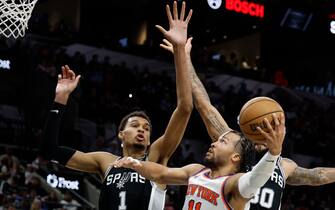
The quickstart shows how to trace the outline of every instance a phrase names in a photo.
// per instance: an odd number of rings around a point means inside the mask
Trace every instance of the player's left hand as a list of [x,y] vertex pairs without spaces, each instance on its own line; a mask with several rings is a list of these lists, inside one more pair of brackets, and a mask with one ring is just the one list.
[[67,94],[69,95],[77,86],[81,77],[80,75],[76,76],[76,75],[72,69],[67,65],[63,66],[62,67],[62,74],[59,74],[58,76],[58,80],[56,88],[56,95],[59,94]]
[[178,14],[177,3],[178,2],[174,1],[173,6],[173,16],[172,16],[169,5],[166,6],[166,11],[169,23],[169,31],[165,30],[162,26],[158,25],[156,25],[156,29],[157,27],[164,35],[166,39],[174,45],[185,45],[187,40],[187,28],[193,12],[194,11],[190,10],[185,20],[184,21],[185,16],[185,12],[186,4],[184,1],[182,4],[182,6],[179,17]]
[[118,168],[122,167],[127,168],[134,169],[142,166],[141,161],[138,160],[131,157],[124,157],[114,162],[114,167]]

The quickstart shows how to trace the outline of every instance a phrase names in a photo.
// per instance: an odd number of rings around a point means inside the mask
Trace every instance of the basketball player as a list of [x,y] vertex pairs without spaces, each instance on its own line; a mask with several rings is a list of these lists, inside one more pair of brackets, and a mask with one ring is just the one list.
[[269,122],[265,118],[264,122],[271,128],[270,133],[266,133],[258,127],[258,129],[264,137],[269,150],[251,171],[244,173],[239,173],[243,168],[246,153],[252,152],[254,145],[240,133],[232,130],[226,132],[219,137],[217,141],[212,143],[205,157],[205,162],[207,167],[199,164],[192,164],[179,168],[171,168],[155,163],[147,161],[140,161],[127,156],[115,162],[115,167],[124,167],[133,169],[137,171],[143,176],[153,181],[164,184],[177,185],[188,185],[185,201],[183,206],[183,210],[228,210],[232,209],[239,210],[243,210],[249,199],[253,197],[259,188],[265,184],[272,174],[281,151],[285,133],[285,124],[283,114],[279,117],[274,115],[275,128],[272,129]]
[[[45,139],[41,147],[43,156],[49,159],[56,160],[61,164],[69,168],[81,171],[90,172],[99,174],[103,182],[99,202],[99,209],[118,210],[158,210],[164,208],[165,192],[165,185],[159,185],[148,180],[131,169],[117,168],[112,167],[114,161],[121,157],[105,152],[94,152],[86,153],[68,148],[58,146],[58,135],[61,117],[63,111],[71,93],[77,86],[80,78],[68,66],[64,66],[57,85],[54,106],[50,112],[45,132]],[[166,9],[170,27],[169,31],[165,31],[162,27],[157,26],[164,34],[167,39],[173,44],[173,48],[175,52],[177,106],[163,135],[159,138],[150,146],[151,123],[147,115],[143,112],[133,112],[123,118],[120,124],[118,136],[122,142],[123,148],[123,156],[129,156],[135,159],[142,160],[147,160],[161,164],[166,165],[173,152],[174,152],[181,140],[187,125],[193,106],[191,91],[191,83],[187,78],[189,74],[185,64],[184,63],[186,59],[185,47],[187,36],[187,24],[191,17],[192,10],[185,19],[185,3],[183,3],[180,15],[178,15],[177,4],[178,3],[174,2],[172,15],[168,5]]]
[[[279,158],[274,171],[270,179],[266,182],[264,186],[258,190],[254,197],[250,202],[250,210],[280,210],[282,195],[286,184],[294,186],[308,185],[311,186],[319,186],[335,182],[335,168],[327,168],[321,167],[310,169],[299,167],[294,161],[287,158]],[[200,114],[206,126],[208,132],[213,142],[217,141],[219,136],[226,132],[231,130],[220,113],[218,111],[211,103],[208,95],[202,83],[196,74],[192,63],[190,54],[191,48],[191,42],[192,38],[188,38],[186,47],[188,68],[192,75],[192,91],[196,108]],[[254,146],[258,152],[260,157],[268,150],[265,145],[258,144]],[[163,40],[164,42],[161,47],[173,53],[173,50],[168,40]],[[247,204],[245,209],[248,209],[249,204]]]
[[[188,184],[188,188],[183,210],[198,209],[233,209],[242,210],[247,202],[256,192],[270,177],[274,169],[281,150],[285,134],[285,124],[283,115],[278,117],[274,114],[275,124],[275,129],[271,129],[269,133],[265,133],[261,128],[257,128],[262,134],[265,137],[269,150],[254,168],[250,172],[243,174],[238,172],[246,169],[246,163],[249,159],[247,158],[253,149],[253,145],[238,132],[229,129],[216,138],[218,141],[213,142],[205,157],[208,168],[198,164],[193,164],[180,168],[168,168],[162,165],[151,162],[135,160],[131,157],[125,157],[115,163],[115,167],[124,167],[133,169],[137,171],[143,176],[153,181],[165,184]],[[190,52],[190,38],[186,45],[189,47],[184,49]],[[270,126],[269,122],[265,119],[264,123]],[[172,53],[175,50],[171,49]]]

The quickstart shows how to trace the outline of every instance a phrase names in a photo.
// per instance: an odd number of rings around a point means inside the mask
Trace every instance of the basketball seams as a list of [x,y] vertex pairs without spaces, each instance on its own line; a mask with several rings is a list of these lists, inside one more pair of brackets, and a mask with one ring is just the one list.
[[283,112],[283,110],[277,110],[275,111],[269,112],[265,114],[258,116],[248,121],[243,123],[244,124],[239,124],[242,126],[243,126],[248,123],[263,116],[267,116],[266,115],[280,112]]
[[255,142],[263,142],[266,140],[259,131],[255,130],[256,126],[266,127],[263,129],[267,130],[268,129],[266,125],[264,125],[263,119],[266,118],[272,121],[272,114],[277,113],[284,113],[283,109],[278,102],[270,98],[266,97],[257,97],[252,99],[245,103],[240,112],[239,119],[239,125],[242,132],[245,136],[248,139]]
[[246,104],[240,109],[244,111],[242,112],[241,112],[239,116],[242,116],[247,109],[247,108],[256,103],[262,101],[270,101],[275,103],[278,104],[276,101],[270,98],[266,97],[260,97],[262,98],[257,98],[259,99],[252,101],[248,101],[250,102]]

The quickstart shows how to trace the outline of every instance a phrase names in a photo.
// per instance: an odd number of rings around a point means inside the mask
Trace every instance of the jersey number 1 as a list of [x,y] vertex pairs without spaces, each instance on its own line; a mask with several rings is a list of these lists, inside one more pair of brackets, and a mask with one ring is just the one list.
[[127,209],[126,202],[126,191],[122,191],[119,193],[120,201],[119,210],[125,210]]
[[[196,205],[194,200],[190,200],[188,206],[188,210],[193,210],[193,207],[194,209],[195,210],[200,210],[202,204],[200,203],[202,202],[197,202]],[[194,207],[195,206],[195,209]]]

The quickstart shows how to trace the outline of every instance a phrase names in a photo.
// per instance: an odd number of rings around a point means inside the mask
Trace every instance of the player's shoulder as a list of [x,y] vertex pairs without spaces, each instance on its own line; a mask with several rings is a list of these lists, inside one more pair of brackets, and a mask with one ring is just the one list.
[[284,170],[286,178],[288,178],[294,171],[298,166],[294,161],[288,158],[282,158],[280,163],[283,170]]
[[90,154],[93,156],[97,159],[99,159],[104,162],[113,162],[118,159],[120,158],[120,157],[111,153],[102,151],[98,151],[89,153]]
[[292,160],[288,158],[281,158],[281,161],[280,162],[282,166],[295,167],[298,165]]
[[206,169],[206,167],[200,164],[191,164],[187,165],[181,168],[190,176],[193,176],[198,173],[199,173],[204,170]]

